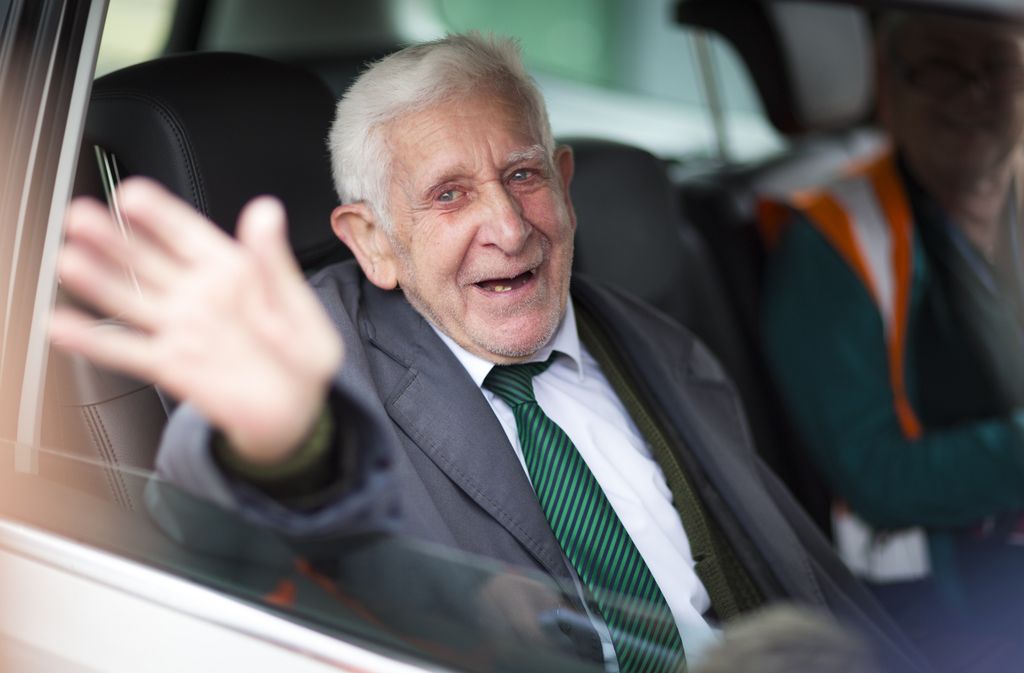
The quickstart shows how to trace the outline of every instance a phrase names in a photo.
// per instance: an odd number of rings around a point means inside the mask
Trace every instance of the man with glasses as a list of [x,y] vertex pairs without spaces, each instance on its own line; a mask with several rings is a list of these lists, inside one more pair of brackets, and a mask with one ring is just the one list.
[[[1020,622],[1017,600],[1024,585],[1020,549],[1024,534],[1018,514],[1024,507],[1024,278],[1020,225],[1021,140],[1024,135],[1024,28],[1014,24],[903,14],[884,17],[878,34],[879,119],[892,138],[892,151],[854,168],[826,186],[795,195],[789,204],[798,215],[783,222],[777,209],[765,208],[762,221],[772,252],[764,303],[764,341],[770,366],[803,439],[834,490],[860,519],[840,508],[835,518],[837,543],[849,563],[869,579],[885,585],[877,590],[905,623],[928,623],[947,611],[988,634]],[[915,540],[905,529],[925,529]]]

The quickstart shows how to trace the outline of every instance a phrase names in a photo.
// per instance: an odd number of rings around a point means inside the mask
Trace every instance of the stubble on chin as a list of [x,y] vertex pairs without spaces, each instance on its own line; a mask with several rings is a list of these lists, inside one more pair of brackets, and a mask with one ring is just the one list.
[[507,335],[511,338],[474,339],[477,347],[489,353],[503,358],[516,359],[529,357],[545,346],[552,338],[561,322],[564,312],[554,308],[547,311],[543,319],[544,324],[536,336],[528,341],[518,341],[514,335]]
[[498,319],[512,321],[523,313],[539,311],[543,325],[537,330],[535,337],[527,341],[520,341],[510,334],[504,334],[491,338],[469,334],[477,347],[482,350],[505,359],[522,359],[531,356],[550,342],[564,318],[569,297],[570,272],[572,259],[571,254],[565,265],[566,272],[563,277],[557,279],[558,287],[549,286],[546,292],[535,295],[521,303],[508,306],[498,314]]
[[[456,315],[454,311],[436,310],[416,292],[407,287],[402,287],[403,293],[410,305],[434,326],[468,351],[489,354],[507,359],[525,358],[535,353],[548,343],[557,330],[564,315],[564,303],[559,297],[551,307],[545,308],[552,300],[542,296],[532,297],[521,303],[508,306],[489,317],[496,322],[513,322],[518,316],[540,309],[542,325],[534,338],[524,341],[519,338],[507,328],[498,327],[492,328],[482,325],[472,325],[465,317]],[[461,334],[455,334],[453,327],[461,327]]]

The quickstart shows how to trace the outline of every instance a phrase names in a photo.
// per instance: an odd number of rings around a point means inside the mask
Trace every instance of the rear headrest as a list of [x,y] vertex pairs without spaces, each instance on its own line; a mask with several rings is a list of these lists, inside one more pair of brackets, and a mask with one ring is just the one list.
[[741,55],[756,84],[769,119],[782,132],[790,135],[839,129],[862,123],[871,116],[873,101],[872,35],[867,14],[864,9],[843,5],[821,5],[804,2],[770,2],[755,0],[679,0],[676,19],[681,23],[715,31],[731,42]]
[[240,54],[206,53],[166,57],[114,72],[95,81],[85,132],[85,151],[91,153],[94,145],[114,153],[123,176],[144,175],[155,178],[196,207],[225,230],[232,233],[240,207],[255,195],[271,194],[283,200],[288,213],[292,246],[305,269],[347,255],[343,245],[333,236],[328,217],[338,202],[331,182],[329,156],[325,141],[334,112],[334,97],[318,78],[304,70],[268,60]]

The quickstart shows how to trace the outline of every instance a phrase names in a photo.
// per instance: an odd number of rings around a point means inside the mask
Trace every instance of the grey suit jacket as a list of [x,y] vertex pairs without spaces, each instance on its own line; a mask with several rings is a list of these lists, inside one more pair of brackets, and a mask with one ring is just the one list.
[[[311,281],[346,342],[346,359],[335,380],[332,400],[338,420],[357,434],[360,448],[357,476],[344,498],[314,512],[296,513],[223,475],[209,452],[210,426],[186,404],[171,420],[158,457],[158,473],[182,488],[265,525],[276,526],[291,535],[316,537],[385,529],[544,572],[562,583],[571,582],[572,575],[525,474],[492,410],[459,361],[398,291],[384,292],[367,282],[352,261],[327,268]],[[575,278],[572,298],[600,323],[641,388],[641,394],[681,451],[679,456],[709,512],[718,520],[741,560],[766,596],[826,608],[876,640],[886,657],[901,662],[901,671],[918,667],[903,656],[908,649],[874,600],[852,577],[802,510],[756,455],[738,397],[717,361],[687,330],[637,300]]]

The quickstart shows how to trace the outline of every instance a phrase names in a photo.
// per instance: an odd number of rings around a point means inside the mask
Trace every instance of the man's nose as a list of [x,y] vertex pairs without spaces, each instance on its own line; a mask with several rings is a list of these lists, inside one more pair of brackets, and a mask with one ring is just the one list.
[[530,235],[531,228],[523,216],[522,206],[516,198],[508,192],[504,184],[493,184],[485,192],[482,210],[479,214],[482,219],[478,235],[479,241],[486,245],[495,245],[507,254],[514,254],[520,251]]

